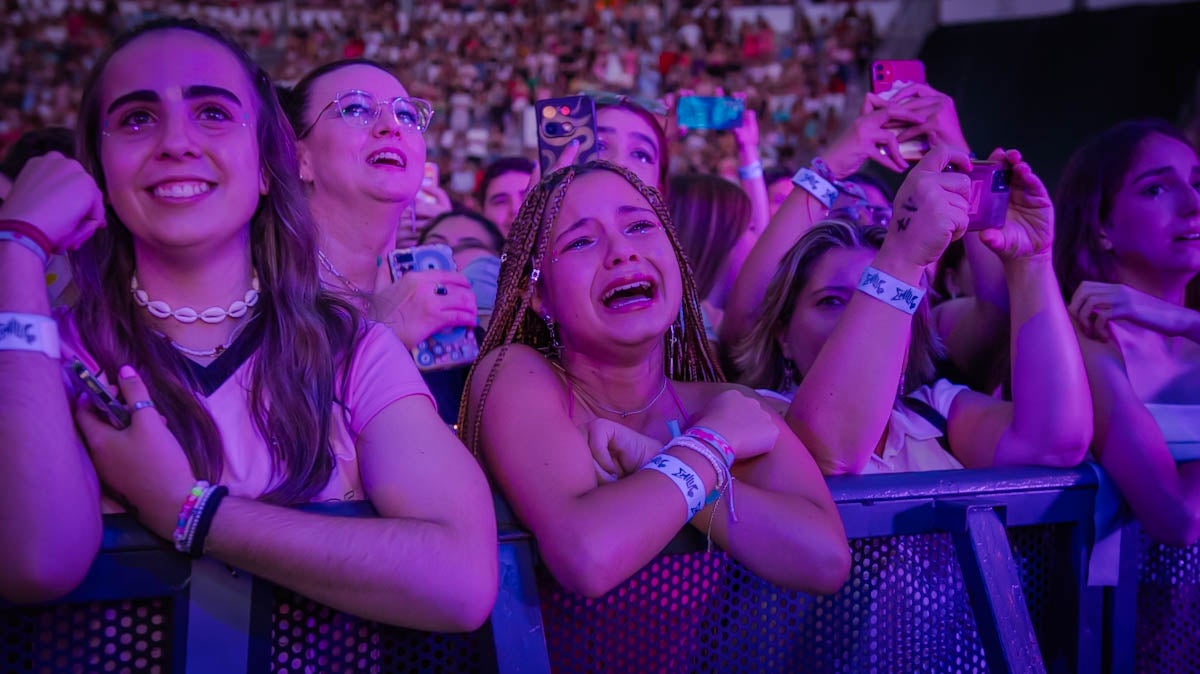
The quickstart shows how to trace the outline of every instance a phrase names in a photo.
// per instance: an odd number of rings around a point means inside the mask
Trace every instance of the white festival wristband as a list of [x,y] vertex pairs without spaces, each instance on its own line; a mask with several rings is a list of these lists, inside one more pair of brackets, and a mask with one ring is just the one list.
[[888,274],[868,265],[862,274],[857,290],[894,308],[911,315],[914,314],[925,294],[924,290],[910,285]]
[[0,312],[0,351],[29,351],[42,353],[53,359],[59,359],[61,355],[57,325],[54,319],[41,315],[7,312]]
[[834,184],[811,169],[802,168],[794,174],[792,181],[796,186],[806,191],[827,208],[831,208],[839,194],[839,190]]
[[658,472],[670,479],[680,491],[684,498],[687,505],[687,520],[689,521],[704,508],[707,492],[699,477],[685,462],[674,456],[664,453],[656,456],[649,460],[641,470],[650,470]]

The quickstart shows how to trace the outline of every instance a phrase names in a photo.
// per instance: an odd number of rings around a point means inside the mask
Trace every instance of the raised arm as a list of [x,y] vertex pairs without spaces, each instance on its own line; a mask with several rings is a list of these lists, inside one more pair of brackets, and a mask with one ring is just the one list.
[[[756,318],[768,285],[780,263],[794,244],[815,224],[825,216],[828,208],[805,189],[797,188],[787,197],[758,239],[738,274],[726,306],[726,310],[720,329],[721,343],[734,344],[748,331]],[[895,134],[883,128],[890,125],[914,123],[923,118],[898,106],[886,106],[857,118],[825,152],[825,162],[837,180],[855,173],[869,158],[896,172],[906,171],[907,165],[901,160]]]
[[[92,465],[76,434],[58,360],[42,352],[0,349],[0,396],[0,569],[0,597],[13,601],[39,601],[66,594],[83,579],[99,547],[102,529],[97,481]],[[31,160],[18,178],[6,202],[0,209],[0,220],[20,220],[36,227],[57,251],[78,245],[103,223],[103,203],[99,191],[80,165],[56,153]],[[42,259],[34,252],[15,242],[0,242],[0,314],[21,314],[34,319],[5,316],[0,320],[0,345],[20,339],[32,322],[51,320]]]
[[1051,262],[1054,227],[1053,207],[1046,188],[1016,151],[1007,151],[1003,160],[1012,166],[1011,202],[1005,225],[1001,229],[984,231],[979,238],[1001,258],[1010,299],[1011,348],[1013,399],[1010,410],[996,413],[991,402],[975,398],[973,403],[956,401],[950,419],[951,447],[966,466],[1021,465],[1074,466],[1082,461],[1091,437],[1092,404],[1088,381],[1074,330],[1055,277]]
[[943,146],[932,150],[911,172],[898,192],[896,212],[883,245],[872,266],[895,280],[878,279],[878,298],[854,291],[833,331],[797,389],[786,416],[789,425],[804,442],[825,474],[860,473],[879,442],[889,420],[911,339],[912,315],[884,300],[904,295],[905,285],[920,289],[925,267],[937,259],[952,240],[963,235],[967,222],[969,179],[961,172],[944,172],[952,163],[961,169],[970,166],[966,155]]
[[[465,631],[475,629],[487,619],[497,592],[495,519],[483,473],[423,396],[408,396],[390,404],[368,423],[357,440],[362,482],[380,518],[346,518],[299,511],[232,496],[220,502],[207,539],[206,554],[293,589],[320,602],[365,618],[431,631]],[[171,537],[182,501],[195,479],[177,442],[156,414],[137,412],[128,431],[114,431],[89,414],[78,417],[106,484],[130,500],[143,524],[165,539]],[[144,384],[131,369],[122,368],[120,386],[127,400],[148,399]]]

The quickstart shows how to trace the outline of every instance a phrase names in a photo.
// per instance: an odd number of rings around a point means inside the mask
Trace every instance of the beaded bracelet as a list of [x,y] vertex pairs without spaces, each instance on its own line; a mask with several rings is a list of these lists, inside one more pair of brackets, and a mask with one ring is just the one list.
[[711,465],[716,475],[717,482],[714,488],[719,489],[723,486],[729,476],[729,468],[717,454],[703,442],[692,437],[684,435],[672,439],[665,448],[678,447],[690,450],[704,457]]
[[189,543],[188,555],[193,558],[200,558],[204,552],[204,546],[219,504],[228,493],[228,489],[224,486],[218,485],[208,491],[206,501],[200,509],[193,535]]
[[649,470],[661,473],[673,482],[684,497],[687,509],[687,520],[689,521],[704,508],[707,493],[701,481],[694,471],[684,462],[677,457],[667,454],[659,454],[648,461],[640,470]]
[[190,530],[193,526],[193,514],[200,499],[204,496],[211,485],[206,481],[200,480],[192,487],[181,506],[175,530],[172,537],[177,551],[188,553],[190,542],[188,538]]

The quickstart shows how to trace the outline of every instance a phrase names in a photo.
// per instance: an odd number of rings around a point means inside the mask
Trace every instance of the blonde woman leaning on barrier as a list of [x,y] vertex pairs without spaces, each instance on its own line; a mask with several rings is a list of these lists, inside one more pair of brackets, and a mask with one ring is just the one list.
[[460,428],[470,447],[484,457],[494,479],[538,543],[539,552],[552,574],[565,588],[594,597],[608,592],[650,562],[685,525],[691,524],[760,576],[781,585],[822,593],[834,592],[849,575],[850,554],[839,516],[814,461],[781,419],[750,391],[724,383],[710,353],[700,317],[699,300],[668,213],[657,190],[616,165],[600,162],[556,171],[530,192],[510,234],[491,326],[465,395]]

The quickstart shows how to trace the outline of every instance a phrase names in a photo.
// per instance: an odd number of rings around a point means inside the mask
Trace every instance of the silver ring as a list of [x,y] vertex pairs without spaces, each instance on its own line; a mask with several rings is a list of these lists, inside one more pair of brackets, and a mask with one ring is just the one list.
[[879,153],[883,156],[886,157],[888,156],[888,150],[886,146],[878,146]]
[[131,408],[131,412],[136,412],[142,409],[148,408],[152,408],[156,407],[155,403],[150,400],[140,400],[132,403]]

